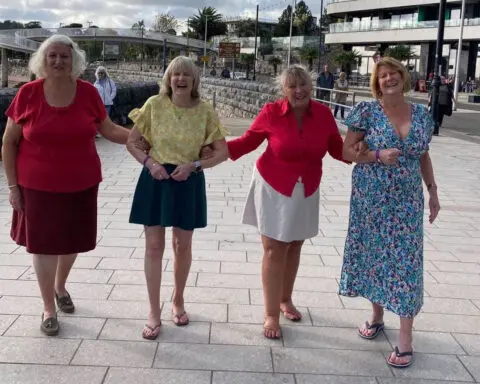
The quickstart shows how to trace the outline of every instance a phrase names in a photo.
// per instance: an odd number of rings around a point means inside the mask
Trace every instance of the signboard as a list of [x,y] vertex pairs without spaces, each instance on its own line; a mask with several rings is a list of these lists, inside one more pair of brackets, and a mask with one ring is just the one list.
[[220,42],[219,47],[219,56],[220,58],[224,58],[231,59],[238,58],[240,54],[241,47],[240,43]]
[[118,56],[120,53],[120,44],[117,42],[111,42],[105,41],[103,48],[103,54],[106,56]]
[[207,56],[201,56],[200,61],[203,62],[207,62],[209,61],[209,57]]

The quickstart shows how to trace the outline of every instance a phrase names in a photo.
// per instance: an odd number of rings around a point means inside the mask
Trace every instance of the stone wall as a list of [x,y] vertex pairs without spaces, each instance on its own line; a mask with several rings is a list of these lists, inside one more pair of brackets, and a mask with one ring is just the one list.
[[[269,84],[246,81],[238,81],[209,77],[203,77],[201,83],[201,91],[202,98],[211,101],[215,106],[216,111],[220,117],[231,118],[254,118],[266,102],[276,99],[278,95],[276,87]],[[131,82],[158,82],[162,79],[159,74],[148,72],[140,72],[110,69],[109,73],[112,79],[116,81]]]

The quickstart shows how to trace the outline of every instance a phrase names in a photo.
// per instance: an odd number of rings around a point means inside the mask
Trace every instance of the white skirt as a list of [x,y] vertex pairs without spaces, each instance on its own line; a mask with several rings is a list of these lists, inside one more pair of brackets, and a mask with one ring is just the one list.
[[318,234],[319,228],[319,189],[316,190],[314,194],[306,198],[304,192],[304,184],[300,181],[296,183],[291,197],[283,195],[276,191],[265,181],[256,168],[254,168],[250,188],[244,209],[242,220],[243,224],[251,225],[257,227],[261,235],[283,242],[299,241],[314,237]]

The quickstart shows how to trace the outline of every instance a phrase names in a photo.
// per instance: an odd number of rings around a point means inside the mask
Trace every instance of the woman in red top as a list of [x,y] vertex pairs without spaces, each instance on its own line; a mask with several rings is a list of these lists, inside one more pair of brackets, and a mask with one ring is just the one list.
[[93,250],[96,244],[98,186],[102,179],[100,160],[96,150],[95,137],[98,128],[104,137],[116,143],[126,144],[129,131],[113,123],[107,116],[105,109],[96,89],[90,84],[77,78],[86,68],[85,54],[68,36],[54,35],[43,42],[38,51],[33,54],[28,67],[41,79],[26,84],[20,89],[6,113],[8,118],[2,149],[5,170],[10,192],[9,200],[14,210],[10,237],[19,245],[26,246],[28,252],[34,254],[33,262],[44,305],[42,316],[41,329],[46,335],[55,335],[60,331],[56,316],[55,299],[60,310],[70,313],[74,311],[74,305],[65,287],[66,280],[78,253]]
[[262,271],[265,311],[264,335],[268,338],[281,338],[279,322],[280,310],[288,320],[301,321],[302,315],[292,303],[292,292],[299,264],[301,250],[304,240],[316,236],[318,232],[319,212],[319,186],[322,174],[322,160],[327,152],[335,159],[342,161],[342,139],[330,110],[317,101],[311,100],[312,82],[310,75],[303,67],[295,65],[285,70],[280,77],[280,84],[285,97],[275,102],[266,104],[249,129],[243,136],[228,142],[229,156],[233,161],[256,149],[265,139],[269,143],[257,161],[243,216],[243,223],[256,226],[261,234],[264,251]]

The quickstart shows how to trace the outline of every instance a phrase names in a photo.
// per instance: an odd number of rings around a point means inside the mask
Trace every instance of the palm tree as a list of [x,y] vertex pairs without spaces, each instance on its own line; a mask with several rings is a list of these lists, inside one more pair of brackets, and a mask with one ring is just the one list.
[[414,56],[412,52],[410,47],[405,45],[398,45],[394,47],[390,47],[385,50],[385,56],[388,56],[396,59],[400,61],[406,61],[413,57]]
[[143,39],[145,28],[145,24],[144,20],[140,20],[138,21],[132,25],[132,30],[137,31],[137,32],[141,37],[142,41],[141,46],[142,46],[141,51],[141,56],[140,54],[141,59],[140,64],[140,68],[141,72],[143,69],[144,49],[144,43]]
[[312,47],[302,47],[299,51],[301,59],[309,61],[308,62],[308,67],[311,72],[313,68],[313,60],[317,58],[319,55],[318,56],[319,51],[318,48]]
[[348,76],[349,73],[350,75],[351,69],[351,65],[357,63],[359,58],[361,57],[358,51],[354,50],[350,51],[346,51],[342,52],[335,57],[334,59],[337,64],[341,66],[342,70],[346,72]]
[[216,8],[210,7],[204,7],[202,10],[198,9],[198,14],[191,17],[190,22],[190,26],[197,35],[197,38],[205,39],[205,22],[207,19],[207,41],[211,36],[221,35],[225,35],[227,31],[227,27],[223,19],[223,15],[217,12]]
[[268,63],[273,66],[274,72],[275,77],[277,74],[278,65],[282,64],[282,59],[276,56],[273,56],[269,58]]

